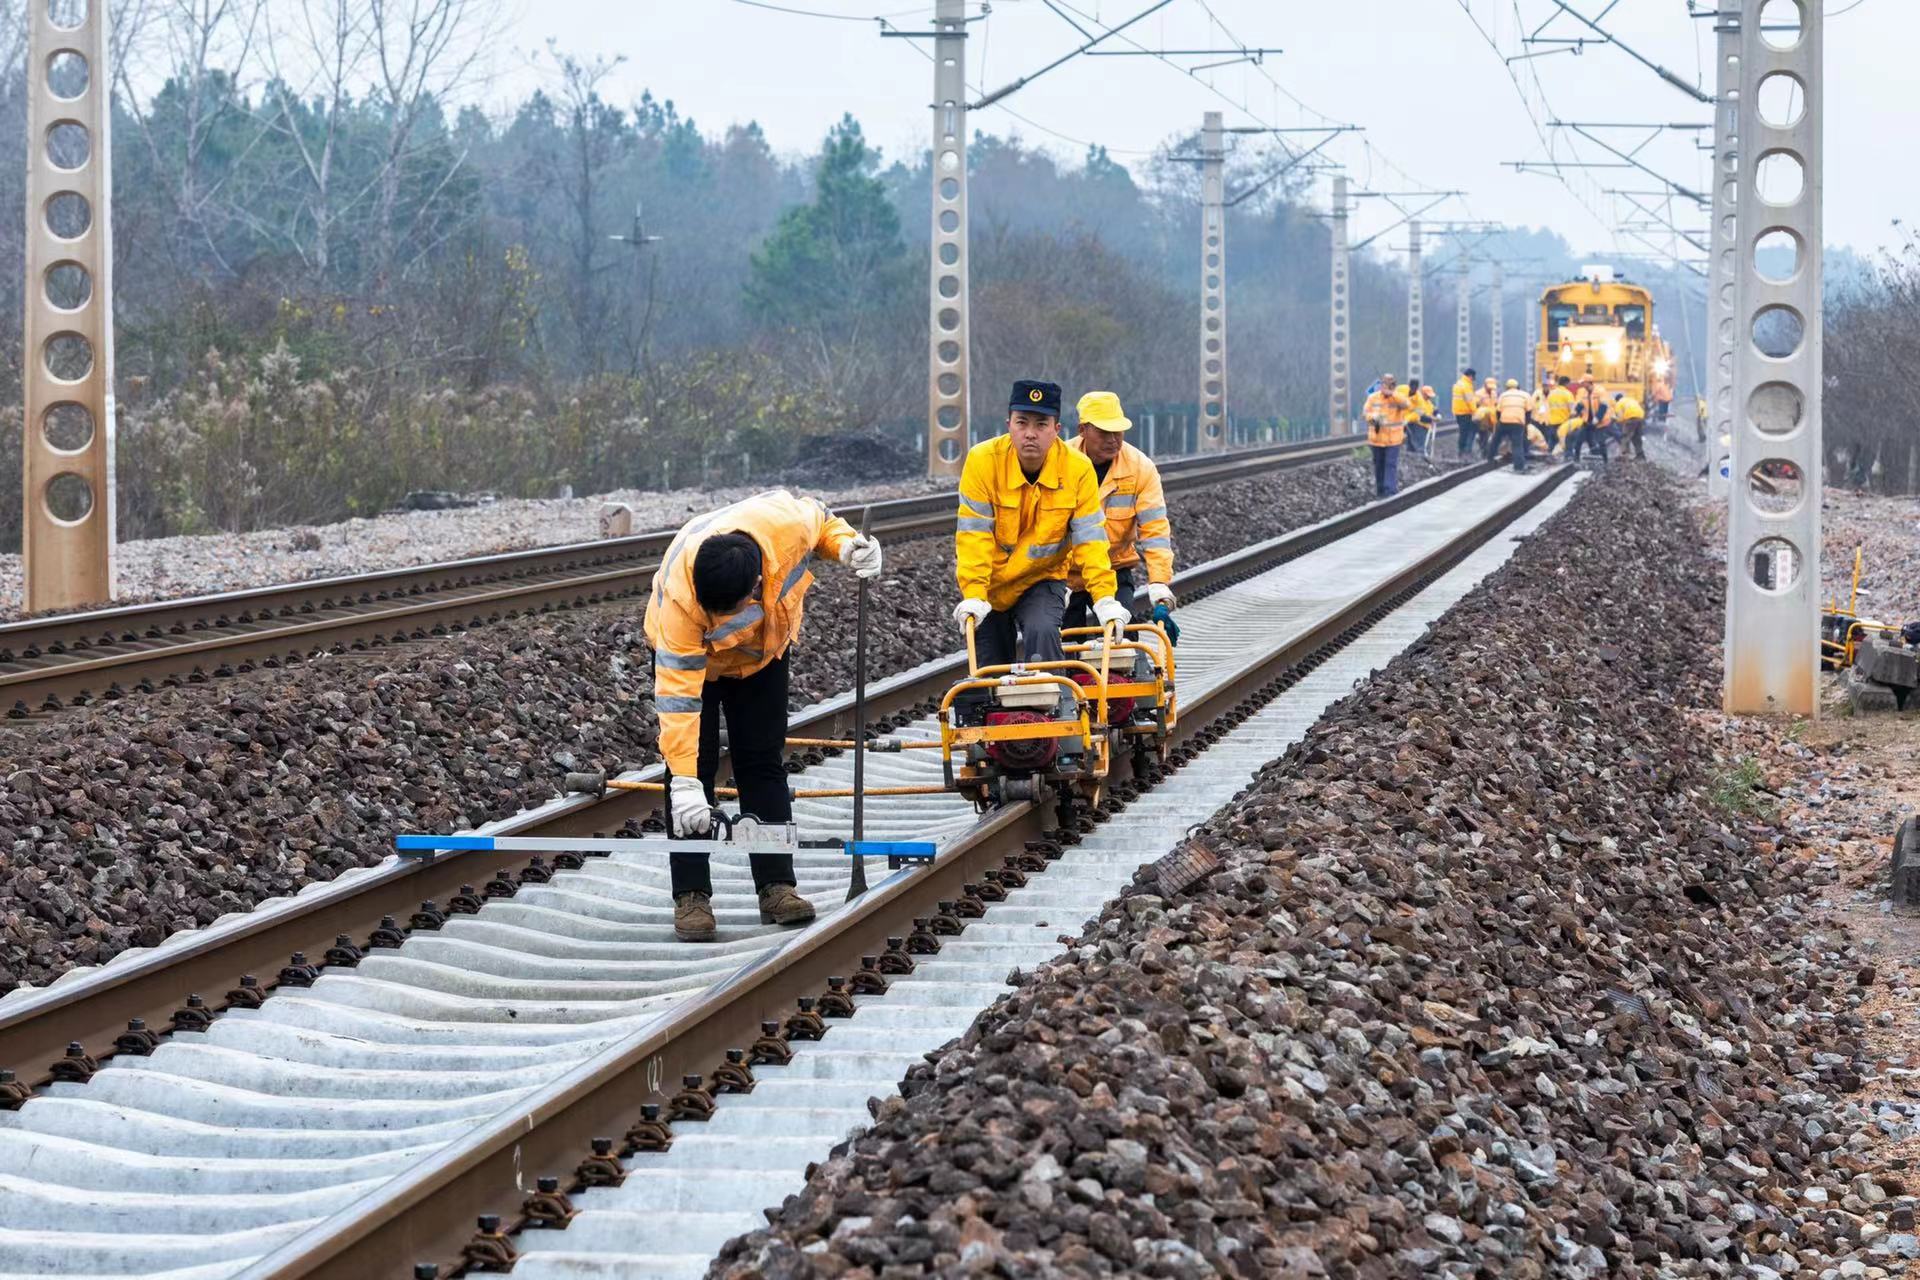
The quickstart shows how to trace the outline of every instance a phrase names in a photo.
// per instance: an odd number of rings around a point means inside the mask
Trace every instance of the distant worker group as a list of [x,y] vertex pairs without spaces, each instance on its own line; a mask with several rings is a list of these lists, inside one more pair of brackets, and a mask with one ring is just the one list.
[[[1569,375],[1543,376],[1538,389],[1527,391],[1512,377],[1499,389],[1493,377],[1479,384],[1477,371],[1468,367],[1454,384],[1451,394],[1459,457],[1510,458],[1516,470],[1526,471],[1530,459],[1580,461],[1584,452],[1606,463],[1612,443],[1639,460],[1646,460],[1644,437],[1648,414],[1640,399],[1629,391],[1616,391],[1609,396],[1590,376],[1576,381]],[[1368,416],[1371,443],[1373,415],[1370,408]]]
[[[1060,438],[1061,387],[1047,381],[1021,380],[1012,389],[1006,432],[972,447],[963,465],[956,520],[957,627],[972,628],[982,666],[1062,660],[1062,629],[1096,624],[1110,636],[1150,616],[1175,637],[1172,528],[1155,462],[1123,438],[1132,426],[1113,392],[1091,391],[1078,400],[1078,438]],[[773,490],[696,518],[674,537],[654,581],[644,624],[654,651],[654,697],[668,779],[667,819],[672,835],[698,837],[714,832],[722,716],[740,812],[765,825],[792,822],[792,801],[784,765],[788,723],[789,651],[798,636],[814,560],[836,560],[864,580],[880,577],[881,546],[812,500]],[[668,858],[676,937],[708,942],[717,936],[708,856],[675,852]],[[749,860],[763,924],[794,925],[815,919],[815,908],[799,894],[791,856],[755,854]]]

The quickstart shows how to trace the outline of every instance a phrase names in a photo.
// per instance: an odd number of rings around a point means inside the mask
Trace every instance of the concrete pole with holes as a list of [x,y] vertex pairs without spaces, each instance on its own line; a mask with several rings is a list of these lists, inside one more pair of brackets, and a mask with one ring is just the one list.
[[1409,222],[1409,274],[1407,331],[1408,335],[1408,385],[1416,390],[1423,384],[1424,362],[1424,301],[1423,292],[1421,223],[1416,219]]
[[[1727,712],[1816,716],[1819,662],[1822,423],[1822,8],[1805,0],[1768,9],[1769,28],[1760,27],[1764,0],[1739,0],[1737,136],[1740,152],[1734,295],[1733,419],[1724,701]],[[1756,254],[1762,242],[1794,249],[1794,266],[1778,275],[1761,274]],[[1797,10],[1797,22],[1782,21],[1781,9]]]
[[933,109],[932,218],[930,285],[928,475],[935,477],[958,477],[969,445],[970,313],[969,301],[967,165],[966,161],[965,0],[937,0],[934,27],[935,91]]
[[1503,308],[1504,274],[1502,264],[1495,262],[1491,269],[1491,345],[1490,360],[1493,374],[1502,388],[1507,375],[1504,365],[1504,321]]
[[1344,434],[1351,430],[1353,420],[1349,376],[1349,275],[1347,178],[1337,175],[1333,180],[1331,231],[1331,320],[1329,430],[1334,435]]
[[1734,428],[1734,361],[1736,329],[1733,312],[1738,247],[1736,241],[1737,209],[1739,201],[1738,175],[1740,16],[1736,9],[1722,8],[1716,18],[1716,82],[1714,172],[1708,291],[1708,436],[1701,449],[1710,497],[1722,501],[1728,496],[1731,467],[1730,447],[1720,442],[1731,439]]
[[1456,290],[1456,362],[1455,377],[1460,376],[1472,364],[1471,347],[1471,319],[1470,262],[1463,253],[1457,265],[1458,275]]
[[[109,20],[105,0],[59,8],[38,0],[28,6],[26,211],[24,316],[23,559],[27,610],[40,611],[110,601],[114,594],[115,511],[111,229]],[[85,15],[76,26],[56,27],[54,18],[83,8]]]
[[1222,112],[1204,112],[1201,136],[1202,238],[1199,430],[1199,447],[1202,452],[1219,451],[1227,445],[1225,388],[1227,372],[1225,273],[1224,137]]

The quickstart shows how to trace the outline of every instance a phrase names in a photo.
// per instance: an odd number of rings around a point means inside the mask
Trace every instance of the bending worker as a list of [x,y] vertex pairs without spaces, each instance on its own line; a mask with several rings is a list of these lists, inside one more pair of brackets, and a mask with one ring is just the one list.
[[[1172,608],[1173,549],[1167,506],[1157,466],[1144,452],[1125,441],[1124,434],[1132,428],[1116,394],[1098,390],[1083,395],[1077,403],[1078,435],[1067,447],[1085,455],[1092,464],[1098,485],[1110,558],[1116,580],[1116,598],[1134,621],[1143,621],[1157,605]],[[1088,626],[1093,599],[1077,566],[1070,571],[1068,580],[1072,591],[1063,625],[1067,629]]]
[[1377,496],[1390,496],[1397,492],[1399,452],[1406,436],[1406,422],[1413,411],[1411,397],[1392,374],[1385,374],[1365,403],[1363,415],[1368,425],[1368,440],[1372,455]]
[[976,623],[977,657],[982,666],[1065,660],[1060,632],[1070,591],[1065,579],[1076,570],[1089,593],[1098,624],[1111,630],[1125,627],[1131,613],[1118,599],[1094,463],[1059,439],[1060,388],[1051,382],[1023,380],[1014,383],[1006,433],[975,445],[967,455],[959,489],[956,534],[956,574],[962,598],[952,616],[964,632],[969,617]]
[[[725,713],[740,812],[772,825],[791,822],[792,809],[784,763],[789,687],[788,651],[799,632],[813,558],[841,560],[860,578],[876,578],[883,568],[881,548],[815,501],[772,490],[694,519],[675,536],[656,575],[645,618],[645,632],[655,651],[655,697],[661,749],[668,769],[671,831],[680,837],[711,833],[721,714]],[[668,857],[677,936],[684,941],[710,941],[716,935],[708,854],[673,853]],[[798,894],[791,856],[755,854],[749,859],[763,923],[793,925],[814,919],[814,907]]]
[[1452,411],[1458,435],[1457,448],[1459,459],[1465,460],[1476,443],[1477,373],[1473,368],[1466,368],[1452,388]]
[[1638,399],[1628,392],[1619,392],[1614,395],[1613,415],[1622,430],[1624,438],[1622,448],[1623,456],[1630,447],[1636,460],[1645,460],[1644,433],[1646,422],[1645,408]]

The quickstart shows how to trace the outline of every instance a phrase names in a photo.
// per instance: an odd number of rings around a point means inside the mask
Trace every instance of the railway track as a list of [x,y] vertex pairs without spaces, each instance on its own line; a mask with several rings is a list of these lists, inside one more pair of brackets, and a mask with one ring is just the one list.
[[[672,943],[663,867],[614,857],[555,872],[506,855],[465,854],[372,869],[0,1003],[0,1063],[18,1063],[37,1096],[1,1116],[0,1274],[362,1276],[405,1273],[412,1259],[451,1263],[473,1240],[476,1213],[495,1212],[511,1225],[544,1174],[565,1194],[604,1136],[611,1154],[648,1143],[642,1104],[698,1110],[731,1051],[792,1062],[754,1065],[752,1093],[722,1096],[710,1122],[677,1124],[670,1150],[630,1155],[620,1185],[534,1206],[580,1212],[568,1229],[483,1239],[478,1247],[523,1252],[516,1275],[700,1274],[717,1243],[755,1225],[755,1208],[778,1202],[920,1054],[946,1041],[1002,990],[1008,969],[1040,963],[1146,861],[1226,799],[1360,673],[1405,645],[1448,600],[1395,627],[1397,604],[1431,588],[1551,493],[1568,472],[1529,482],[1472,468],[1185,574],[1181,759],[1198,764],[1115,788],[1123,820],[1053,841],[1030,805],[979,818],[951,796],[870,802],[867,836],[937,836],[943,851],[932,867],[896,874],[799,935],[757,927],[746,867],[715,859],[722,943],[697,948]],[[650,802],[631,793],[563,799],[488,828],[500,834],[572,834],[621,828]],[[110,1058],[103,1051],[130,1015],[160,1028],[189,991],[239,991],[231,1011],[153,1046],[137,1035]],[[907,736],[932,736],[924,706],[954,675],[945,661],[885,681],[876,694]],[[845,860],[820,851],[800,857],[801,888],[826,908],[844,897]],[[439,902],[401,946],[364,946],[380,914],[405,915],[425,896]],[[345,922],[357,951],[318,977],[286,958],[297,939],[314,958]],[[937,760],[870,756],[869,785],[922,780]],[[511,883],[511,894],[437,921],[457,884]],[[832,802],[799,803],[808,835],[846,834],[847,813]],[[857,972],[866,989],[817,1046],[803,1042]],[[843,734],[844,699],[797,716],[796,733]],[[796,782],[843,784],[851,762],[827,756]],[[269,1000],[239,975],[285,968]],[[48,1072],[59,1042],[80,1039],[77,1065]],[[1488,547],[1482,574],[1507,553]]]
[[[445,634],[522,615],[643,596],[674,529],[625,537],[220,594],[0,624],[0,702],[13,718],[317,657]],[[1345,436],[1175,460],[1161,466],[1167,487],[1176,489],[1325,461],[1347,454],[1361,438]],[[950,493],[871,504],[872,530],[891,541],[951,531],[953,503]]]

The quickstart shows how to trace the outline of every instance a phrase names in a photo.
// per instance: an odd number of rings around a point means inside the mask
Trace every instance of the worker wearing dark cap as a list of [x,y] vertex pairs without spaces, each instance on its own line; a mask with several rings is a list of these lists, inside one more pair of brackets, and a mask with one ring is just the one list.
[[956,535],[957,578],[962,598],[954,612],[954,622],[964,630],[970,618],[977,627],[977,657],[982,666],[1065,659],[1060,632],[1070,592],[1068,574],[1076,570],[1093,599],[1093,611],[1101,626],[1112,630],[1126,626],[1130,611],[1115,599],[1116,577],[1111,565],[1099,482],[1090,459],[1059,440],[1060,388],[1051,382],[1023,380],[1014,383],[1005,434],[975,445],[967,454],[959,490]]

